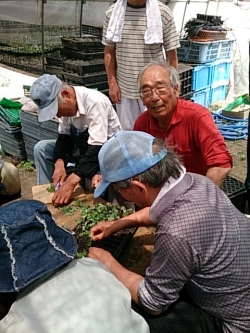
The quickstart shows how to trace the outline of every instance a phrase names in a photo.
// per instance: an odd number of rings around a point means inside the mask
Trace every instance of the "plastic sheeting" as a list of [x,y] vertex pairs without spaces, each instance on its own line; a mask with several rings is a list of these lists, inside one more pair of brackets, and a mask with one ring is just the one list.
[[[195,17],[197,13],[220,16],[225,22],[228,28],[231,29],[231,37],[235,38],[235,42],[232,62],[233,62],[232,71],[230,79],[230,87],[228,97],[229,102],[236,97],[240,95],[248,92],[249,82],[248,71],[249,58],[248,47],[250,39],[250,3],[247,1],[242,1],[234,0],[234,2],[201,0],[171,0],[168,5],[172,11],[176,23],[177,31],[181,34],[183,28],[185,24],[190,18]],[[59,1],[45,0],[44,9],[44,25],[80,26],[81,10],[81,0],[63,0]],[[42,24],[42,0],[14,1],[8,1],[0,0],[0,20],[21,22],[29,24]],[[102,27],[105,11],[113,1],[102,0],[96,1],[87,0],[82,6],[82,24],[84,24],[98,27]]]
[[[21,22],[29,24],[35,24],[42,25],[42,0],[33,0],[25,1],[21,0],[17,1],[6,1],[2,0],[0,3],[0,20]],[[80,26],[81,8],[81,0],[73,0],[55,1],[47,0],[44,4],[44,25]],[[82,22],[83,24],[102,27],[105,11],[109,6],[111,2],[103,2],[99,1],[95,2],[87,1],[82,6]]]

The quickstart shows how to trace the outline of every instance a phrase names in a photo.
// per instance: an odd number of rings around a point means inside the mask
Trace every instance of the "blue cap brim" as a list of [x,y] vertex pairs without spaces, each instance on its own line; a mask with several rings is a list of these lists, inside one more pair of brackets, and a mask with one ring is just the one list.
[[94,192],[94,198],[98,198],[99,197],[103,194],[110,184],[111,183],[104,180],[101,180],[101,181],[97,187]]
[[38,121],[41,122],[47,121],[52,119],[57,115],[58,111],[58,101],[57,96],[52,103],[48,106],[42,109],[38,107]]

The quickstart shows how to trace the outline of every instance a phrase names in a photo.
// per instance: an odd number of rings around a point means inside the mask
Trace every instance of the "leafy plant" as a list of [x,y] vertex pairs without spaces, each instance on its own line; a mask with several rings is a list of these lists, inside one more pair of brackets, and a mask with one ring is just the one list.
[[31,161],[21,161],[21,162],[18,166],[20,170],[25,171],[33,171],[34,169],[34,163]]
[[77,209],[77,207],[73,205],[70,205],[62,207],[62,210],[66,216],[72,216]]
[[50,193],[56,192],[55,191],[55,189],[53,184],[52,183],[45,189]]
[[105,204],[99,203],[94,204],[96,205],[91,206],[87,205],[80,208],[81,210],[81,218],[77,220],[76,234],[78,240],[81,245],[78,250],[77,257],[80,258],[86,256],[88,252],[88,248],[91,246],[92,240],[90,233],[91,228],[95,225],[100,221],[109,221],[116,220],[133,213],[133,209],[125,209],[127,207],[114,205],[109,203]]

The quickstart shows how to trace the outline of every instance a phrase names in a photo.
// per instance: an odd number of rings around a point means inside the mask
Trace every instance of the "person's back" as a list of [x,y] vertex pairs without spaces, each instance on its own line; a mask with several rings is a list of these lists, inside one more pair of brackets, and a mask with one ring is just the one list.
[[95,259],[83,258],[84,259],[74,260],[66,266],[58,271],[46,280],[42,279],[37,281],[27,289],[20,293],[17,300],[12,306],[8,314],[0,323],[0,331],[8,333],[21,332],[52,333],[67,333],[71,332],[76,333],[101,333],[105,332],[112,333],[124,332],[129,333],[149,333],[148,326],[143,318],[131,309],[131,297],[129,291],[110,272],[106,267]]

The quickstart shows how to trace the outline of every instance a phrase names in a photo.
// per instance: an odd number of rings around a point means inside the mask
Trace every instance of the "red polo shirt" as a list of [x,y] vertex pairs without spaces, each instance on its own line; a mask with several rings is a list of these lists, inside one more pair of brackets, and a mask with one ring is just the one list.
[[189,173],[190,172],[206,175],[207,169],[210,167],[223,167],[227,168],[232,166],[232,157],[227,148],[223,137],[219,132],[214,122],[213,118],[208,109],[199,104],[181,99],[178,99],[177,107],[169,125],[166,129],[160,128],[157,121],[147,110],[139,116],[134,125],[134,130],[146,132],[157,138],[166,140],[167,144],[173,146],[176,152],[177,153],[182,156],[183,163]]

